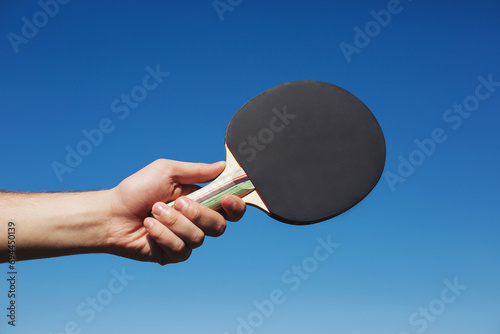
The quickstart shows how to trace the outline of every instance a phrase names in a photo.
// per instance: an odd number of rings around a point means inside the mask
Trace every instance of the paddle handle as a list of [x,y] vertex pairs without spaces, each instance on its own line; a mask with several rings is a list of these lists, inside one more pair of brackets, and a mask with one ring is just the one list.
[[216,179],[209,184],[185,196],[211,209],[218,210],[221,208],[221,201],[222,197],[228,194],[235,195],[239,197],[244,197],[256,189],[241,168],[229,172],[227,167],[224,172]]
[[[269,210],[260,197],[251,181],[249,179],[245,172],[237,162],[226,144],[226,168],[217,178],[207,185],[185,196],[205,206],[218,211],[221,207],[221,201],[222,197],[228,194],[235,195],[243,199],[248,204],[255,206],[269,214]],[[167,204],[173,206],[173,201]]]

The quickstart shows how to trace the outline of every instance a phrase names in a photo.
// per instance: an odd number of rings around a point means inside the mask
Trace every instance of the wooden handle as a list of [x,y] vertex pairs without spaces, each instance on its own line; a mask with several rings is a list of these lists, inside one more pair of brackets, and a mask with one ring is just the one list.
[[217,210],[221,208],[220,203],[223,196],[227,194],[235,195],[239,197],[243,197],[251,192],[255,190],[255,189],[248,177],[240,167],[238,170],[233,170],[226,173],[223,172],[219,177],[206,186],[186,196],[201,204],[212,209]]
[[[220,204],[222,197],[228,194],[232,194],[244,199],[246,203],[258,207],[269,214],[269,211],[258,195],[253,184],[249,179],[245,172],[238,163],[226,145],[226,168],[218,177],[209,184],[185,196],[203,205],[212,209],[217,210],[221,208],[221,204]],[[167,204],[173,206],[173,201]]]

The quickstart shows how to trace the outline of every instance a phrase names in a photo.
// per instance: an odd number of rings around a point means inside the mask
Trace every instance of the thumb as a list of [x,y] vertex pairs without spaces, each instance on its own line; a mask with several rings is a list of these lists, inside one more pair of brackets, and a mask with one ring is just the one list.
[[204,183],[212,180],[216,178],[224,169],[226,165],[224,161],[220,161],[212,164],[198,163],[192,163],[176,161],[169,161],[170,163],[169,170],[171,179],[175,182],[182,184]]

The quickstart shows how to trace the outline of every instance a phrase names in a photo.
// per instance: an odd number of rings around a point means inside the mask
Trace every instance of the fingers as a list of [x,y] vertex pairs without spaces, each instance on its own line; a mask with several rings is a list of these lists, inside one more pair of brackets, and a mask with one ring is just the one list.
[[244,201],[240,198],[236,196],[232,195],[225,195],[221,201],[221,205],[225,213],[225,217],[228,221],[232,221],[234,222],[240,220],[244,214],[246,210],[246,205]]
[[[161,264],[184,261],[189,257],[193,249],[202,246],[205,236],[211,236],[215,237],[223,234],[226,228],[226,220],[222,215],[186,197],[180,197],[174,202],[174,209],[162,202],[155,203],[152,210],[153,217],[146,218],[143,223],[150,236],[161,250],[162,258],[156,260]],[[242,217],[245,211],[245,203],[238,197],[231,195],[227,195],[223,197],[221,204],[225,212],[226,218],[231,221],[237,221]]]
[[165,228],[169,230],[177,236],[191,249],[201,246],[204,240],[205,232],[196,225],[190,219],[164,203],[160,202],[154,204],[152,211],[154,217],[163,224]]
[[168,263],[175,263],[187,260],[191,254],[192,250],[186,246],[185,242],[174,233],[157,220],[153,218],[149,217],[144,220],[144,226],[148,232],[149,235],[161,249],[160,256],[157,260],[162,266]]
[[212,236],[219,236],[225,231],[226,225],[225,219],[220,214],[193,201],[184,197],[182,197],[175,202],[175,209],[170,207],[164,203],[160,202],[155,203],[152,210],[153,216],[145,219],[143,224],[149,235],[161,249],[164,255],[164,259],[156,259],[161,264],[180,262],[185,260],[190,256],[192,249],[196,248],[202,245],[205,235]]
[[215,237],[222,235],[226,228],[226,221],[220,214],[213,210],[203,206],[196,202],[186,197],[179,197],[174,204],[174,208],[191,221],[205,233],[205,235]]

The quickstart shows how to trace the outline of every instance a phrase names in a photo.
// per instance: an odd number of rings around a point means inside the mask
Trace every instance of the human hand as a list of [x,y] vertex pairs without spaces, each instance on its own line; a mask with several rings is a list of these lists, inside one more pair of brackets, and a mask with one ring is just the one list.
[[[224,215],[203,206],[184,196],[197,189],[193,184],[211,181],[223,171],[225,163],[221,162],[212,164],[191,163],[159,159],[124,180],[116,187],[110,190],[111,200],[111,219],[106,230],[107,240],[107,252],[136,260],[156,262],[162,265],[184,261],[189,257],[193,249],[199,247],[203,242],[205,236],[219,236],[225,231],[226,225],[225,218],[230,221],[237,221],[242,217],[246,209],[245,204],[240,198],[232,195],[227,195],[222,198],[221,204]],[[173,209],[164,203],[176,200]]]

